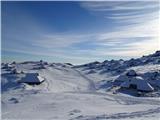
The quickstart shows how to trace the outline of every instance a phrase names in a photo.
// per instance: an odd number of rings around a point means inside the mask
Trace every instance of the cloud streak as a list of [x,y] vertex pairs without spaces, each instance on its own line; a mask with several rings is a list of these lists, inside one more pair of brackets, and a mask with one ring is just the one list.
[[[149,2],[150,1],[132,2],[117,1],[109,2],[81,2],[80,6],[95,17],[99,17],[107,21],[112,20],[114,28],[110,30],[110,28],[106,28],[106,30],[100,31],[98,28],[95,33],[75,32],[74,30],[69,32],[49,32],[45,29],[41,25],[36,23],[36,22],[33,18],[29,16],[30,21],[29,22],[25,19],[20,18],[18,19],[22,19],[22,26],[13,25],[8,27],[6,31],[4,28],[6,27],[4,24],[2,35],[2,51],[8,51],[17,52],[27,54],[48,56],[61,58],[65,61],[69,60],[70,62],[77,63],[81,63],[90,62],[94,60],[103,60],[109,56],[110,56],[110,59],[116,57],[120,58],[127,57],[127,58],[134,57],[138,57],[155,51],[156,50],[160,49],[159,35],[158,31],[160,31],[159,24],[159,5],[157,1]],[[10,44],[8,44],[11,39],[17,41]],[[23,25],[27,23],[27,27],[23,28]],[[21,28],[25,29],[21,33]],[[9,29],[11,28],[17,28],[15,29]]]
[[[112,32],[108,32],[100,34],[97,40],[101,41],[99,44],[103,45],[101,46],[106,46],[106,48],[99,49],[97,54],[106,55],[130,56],[138,56],[155,51],[155,50],[160,49],[159,42],[159,32],[158,34],[159,28],[159,6],[158,1],[148,2],[143,1],[139,2],[135,2],[86,2],[82,3],[82,7],[83,7],[93,13],[94,11],[94,14],[98,14],[107,19],[112,19],[116,23],[126,23],[124,24],[119,24]],[[109,46],[113,46],[108,49]]]

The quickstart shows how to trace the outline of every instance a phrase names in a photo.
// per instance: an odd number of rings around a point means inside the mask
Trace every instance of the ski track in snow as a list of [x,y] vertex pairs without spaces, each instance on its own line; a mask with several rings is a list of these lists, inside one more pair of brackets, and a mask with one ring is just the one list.
[[[98,92],[67,92],[65,93],[80,94],[90,94],[100,96],[104,96],[105,100],[107,96],[110,97],[112,97],[109,99],[107,97],[107,100],[115,101],[120,104],[124,105],[128,105],[141,104],[156,105],[160,105],[160,99],[157,100],[156,98],[156,100],[147,98],[143,98],[128,96],[115,95],[111,94],[104,93]],[[114,99],[110,99],[112,98],[113,98]]]
[[[140,111],[128,113],[118,113],[110,115],[105,115],[91,116],[84,116],[82,115],[75,118],[69,120],[100,120],[104,119],[102,120],[106,119],[104,120],[113,119],[122,119],[131,118],[135,118],[139,117],[138,118],[142,117],[146,117],[152,114],[158,113],[159,115],[160,111],[160,107],[158,107],[158,108],[146,110],[147,111]],[[156,119],[158,120],[158,118]]]
[[96,88],[93,80],[92,80],[86,76],[78,70],[74,69],[77,73],[80,73],[78,74],[89,82],[89,86],[88,87],[90,91],[96,91]]
[[[119,104],[126,106],[131,105],[131,106],[134,105],[143,104],[147,106],[148,105],[156,105],[155,108],[148,109],[142,110],[137,110],[133,112],[125,112],[127,111],[109,114],[105,113],[107,114],[88,115],[81,113],[81,111],[82,109],[77,107],[70,112],[71,115],[74,114],[74,116],[67,116],[70,118],[62,119],[57,117],[57,120],[100,120],[117,119],[115,120],[122,119],[122,120],[125,119],[139,118],[149,117],[155,114],[159,114],[159,118],[160,116],[160,106],[160,100],[156,99],[142,98],[141,99],[136,97],[126,96],[121,96],[108,94],[104,93],[94,92],[64,92],[60,93],[48,93],[32,94],[25,93],[23,96],[24,97],[22,101],[25,100],[27,103],[27,98],[33,98],[33,99],[37,96],[39,97],[34,100],[39,99],[40,101],[36,101],[39,102],[34,104],[34,101],[32,101],[33,103],[32,104],[34,105],[28,105],[28,107],[32,107],[31,109],[32,111],[37,113],[41,113],[41,111],[45,111],[45,110],[52,113],[51,111],[55,110],[60,108],[56,108],[57,104],[56,105],[57,101],[58,101],[63,104],[63,100],[64,102],[65,100],[69,102],[70,100],[75,101],[72,103],[75,103],[77,101],[82,102],[83,100],[92,102],[92,98],[93,99],[99,98],[96,100],[103,100],[103,99],[109,102],[116,102]],[[15,113],[10,111],[9,112],[5,111],[7,112],[2,113],[3,118],[4,118],[10,114],[11,114]],[[48,96],[47,100],[44,104],[43,100],[41,101],[41,97],[43,97],[43,94],[46,96]],[[56,120],[56,115],[53,116],[55,117],[46,118],[50,120],[51,120],[54,118],[54,120]],[[66,111],[70,109],[69,105],[68,107],[67,110],[64,106],[64,108]],[[20,114],[18,112],[18,115],[16,112],[17,116],[22,114]],[[64,105],[62,105],[58,107],[62,107]]]
[[[32,104],[34,105],[28,105],[29,108],[30,106],[34,114],[35,113],[36,113],[35,116],[37,113],[44,114],[40,112],[43,111],[48,111],[51,115],[53,111],[53,115],[54,113],[53,109],[54,110],[59,109],[56,103],[57,99],[59,101],[70,101],[71,98],[74,101],[81,102],[80,98],[81,99],[87,99],[84,101],[88,101],[92,102],[92,99],[101,97],[101,99],[103,99],[107,101],[116,102],[119,104],[126,105],[142,104],[147,105],[155,105],[159,106],[160,105],[160,101],[158,100],[144,98],[139,98],[127,96],[122,96],[112,95],[104,93],[94,92],[67,92],[63,93],[56,93],[58,94],[53,93],[43,93],[42,96],[40,92],[40,94],[31,94],[27,93],[23,94],[22,92],[24,98],[21,98],[23,103],[23,100],[28,101],[27,98],[29,97],[33,99],[34,99],[34,96],[40,96],[38,103],[33,103],[37,101],[35,99]],[[138,108],[136,112],[121,112],[113,114],[107,114],[87,115],[80,112],[82,109],[78,107],[72,110],[72,112],[65,118],[67,119],[62,119],[55,115],[51,117],[46,118],[40,117],[43,120],[88,120],[112,120],[110,119],[119,120],[137,118],[136,120],[142,119],[140,120],[146,120],[141,118],[149,117],[155,114],[159,114],[160,112],[160,107],[157,107],[153,109],[146,109],[143,111],[139,111]],[[14,120],[20,119],[18,116],[23,116],[23,113],[22,115],[18,113],[11,111],[7,112],[2,113],[3,118],[4,118],[13,114],[13,113],[17,114],[17,119],[15,118]],[[41,97],[43,97],[43,94],[45,94],[44,98],[49,99],[45,102],[41,101]],[[23,109],[19,109],[15,108],[15,111],[19,111]],[[66,110],[66,114],[68,112],[67,109],[71,108],[68,106]],[[64,112],[60,113],[63,117]],[[95,96],[91,98],[92,95],[94,95]],[[8,120],[11,120],[9,116]],[[32,120],[36,120],[34,118],[34,116]],[[54,102],[49,102],[49,101],[53,101]],[[21,101],[19,101],[20,103],[21,105]],[[62,107],[63,105],[59,106]],[[60,96],[58,95],[61,94]],[[82,105],[83,107],[83,102]],[[16,103],[15,106],[16,108]],[[73,113],[73,117],[72,115]]]

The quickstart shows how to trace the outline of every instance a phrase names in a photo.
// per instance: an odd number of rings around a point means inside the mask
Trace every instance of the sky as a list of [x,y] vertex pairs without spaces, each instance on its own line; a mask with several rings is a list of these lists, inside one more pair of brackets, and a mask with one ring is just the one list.
[[105,1],[101,2],[79,1],[72,2],[66,1],[50,1],[46,2],[42,1],[28,1],[2,2],[1,7],[1,34],[2,42],[1,44],[2,62],[19,61],[17,62],[32,60],[36,61],[41,59],[50,62],[67,62],[75,64],[81,64],[96,61],[101,61],[115,59],[126,59],[135,58],[155,52],[156,50],[160,50],[160,41],[159,37],[160,25],[160,10],[158,0],[153,1]]

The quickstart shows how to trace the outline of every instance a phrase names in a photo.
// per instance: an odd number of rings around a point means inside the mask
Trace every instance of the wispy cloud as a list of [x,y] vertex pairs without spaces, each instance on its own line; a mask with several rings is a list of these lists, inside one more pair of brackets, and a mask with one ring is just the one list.
[[158,8],[158,0],[156,1],[107,1],[109,2],[103,1],[98,2],[100,1],[88,2],[83,2],[81,5],[86,8],[90,10],[97,11],[119,11],[117,12],[124,10],[124,11],[129,12],[130,12],[130,11],[127,11],[125,10],[133,10],[135,11],[131,11],[132,12],[136,12],[136,11],[150,9],[150,10]]
[[[139,2],[140,1],[134,2],[126,2],[122,1],[124,2],[86,2],[82,3],[82,7],[86,8],[88,10],[93,14],[97,15],[97,14],[107,19],[112,19],[115,23],[119,23],[115,29],[111,32],[108,32],[100,34],[97,40],[101,42],[97,43],[102,45],[107,47],[103,47],[99,48],[99,50],[96,50],[98,55],[108,55],[129,56],[138,56],[152,52],[158,49],[160,49],[159,40],[159,6],[158,1],[152,1],[154,2],[146,1],[148,2],[143,1]],[[124,23],[125,24],[120,24],[120,23]]]
[[32,44],[36,46],[44,47],[49,48],[63,48],[68,47],[73,45],[71,44],[75,44],[81,42],[86,41],[87,38],[90,38],[94,35],[88,34],[79,34],[72,32],[74,33],[70,33],[66,32],[67,33],[53,33],[43,34],[42,32],[40,39],[33,41],[33,43]]
[[90,11],[91,13],[95,14],[99,14],[106,18],[107,19],[111,19],[115,21],[116,22],[130,23],[138,23],[143,22],[147,20],[151,20],[157,18],[158,18],[159,4],[159,2],[157,1],[118,1],[100,2],[96,1],[98,2],[84,2],[80,5]]
[[[104,60],[106,56],[111,56],[111,58],[117,57],[121,58],[126,57],[136,57],[153,52],[158,49],[160,49],[159,34],[160,29],[159,24],[159,6],[158,1],[149,2],[151,1],[131,2],[118,1],[110,2],[100,2],[81,2],[80,6],[88,12],[97,17],[100,17],[106,20],[106,22],[111,19],[114,29],[106,28],[106,30],[101,31],[97,28],[97,32],[93,33],[77,32],[73,31],[60,33],[61,32],[48,32],[46,28],[36,22],[33,18],[29,16],[29,20],[20,18],[23,22],[20,24],[14,22],[12,25],[7,25],[7,31],[3,28],[2,39],[2,50],[22,53],[36,55],[50,56],[62,58],[65,61],[69,60],[74,63],[80,63],[89,62],[95,60]],[[27,23],[27,28],[22,26]],[[17,41],[12,43],[11,44],[10,40]],[[7,41],[3,41],[4,38]]]

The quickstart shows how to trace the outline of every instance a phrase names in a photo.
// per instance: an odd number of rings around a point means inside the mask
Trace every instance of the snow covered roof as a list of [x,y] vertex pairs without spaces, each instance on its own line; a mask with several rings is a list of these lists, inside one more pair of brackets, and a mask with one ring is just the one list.
[[121,85],[121,83],[122,83],[127,80],[128,80],[128,76],[124,75],[120,75],[117,79],[116,78],[113,84],[117,86]]
[[43,77],[42,79],[41,75],[40,77],[38,73],[28,73],[25,75],[26,76],[22,78],[20,82],[29,83],[40,83],[45,80],[44,79]]
[[121,87],[130,88],[131,85],[136,85],[137,86],[137,90],[148,91],[153,91],[154,89],[148,82],[141,77],[131,77],[129,78],[124,82],[120,85]]

